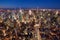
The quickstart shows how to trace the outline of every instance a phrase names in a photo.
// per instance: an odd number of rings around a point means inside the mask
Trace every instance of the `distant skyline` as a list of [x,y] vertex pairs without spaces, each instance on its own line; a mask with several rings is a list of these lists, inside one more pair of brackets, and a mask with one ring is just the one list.
[[0,8],[38,8],[36,7],[41,8],[48,8],[51,9],[49,8],[54,9],[60,9],[60,0],[0,0]]

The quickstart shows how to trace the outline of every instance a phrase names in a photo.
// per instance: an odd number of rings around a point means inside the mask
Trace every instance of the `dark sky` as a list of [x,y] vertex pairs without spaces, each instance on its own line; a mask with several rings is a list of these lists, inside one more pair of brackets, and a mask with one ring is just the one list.
[[36,7],[43,8],[53,8],[54,9],[55,8],[60,9],[60,0],[0,0],[0,8],[38,8]]

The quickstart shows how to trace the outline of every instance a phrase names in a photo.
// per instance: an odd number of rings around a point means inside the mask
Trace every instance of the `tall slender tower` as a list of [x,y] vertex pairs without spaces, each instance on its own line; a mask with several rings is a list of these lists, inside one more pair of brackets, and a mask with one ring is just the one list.
[[[42,24],[40,22],[39,23],[34,25],[34,28],[35,28],[36,38],[37,38],[37,40],[43,40],[41,39],[40,31],[39,31],[40,25]],[[37,14],[38,14],[38,8],[37,8]],[[36,21],[37,21],[37,20]],[[41,21],[41,20],[40,20]]]

